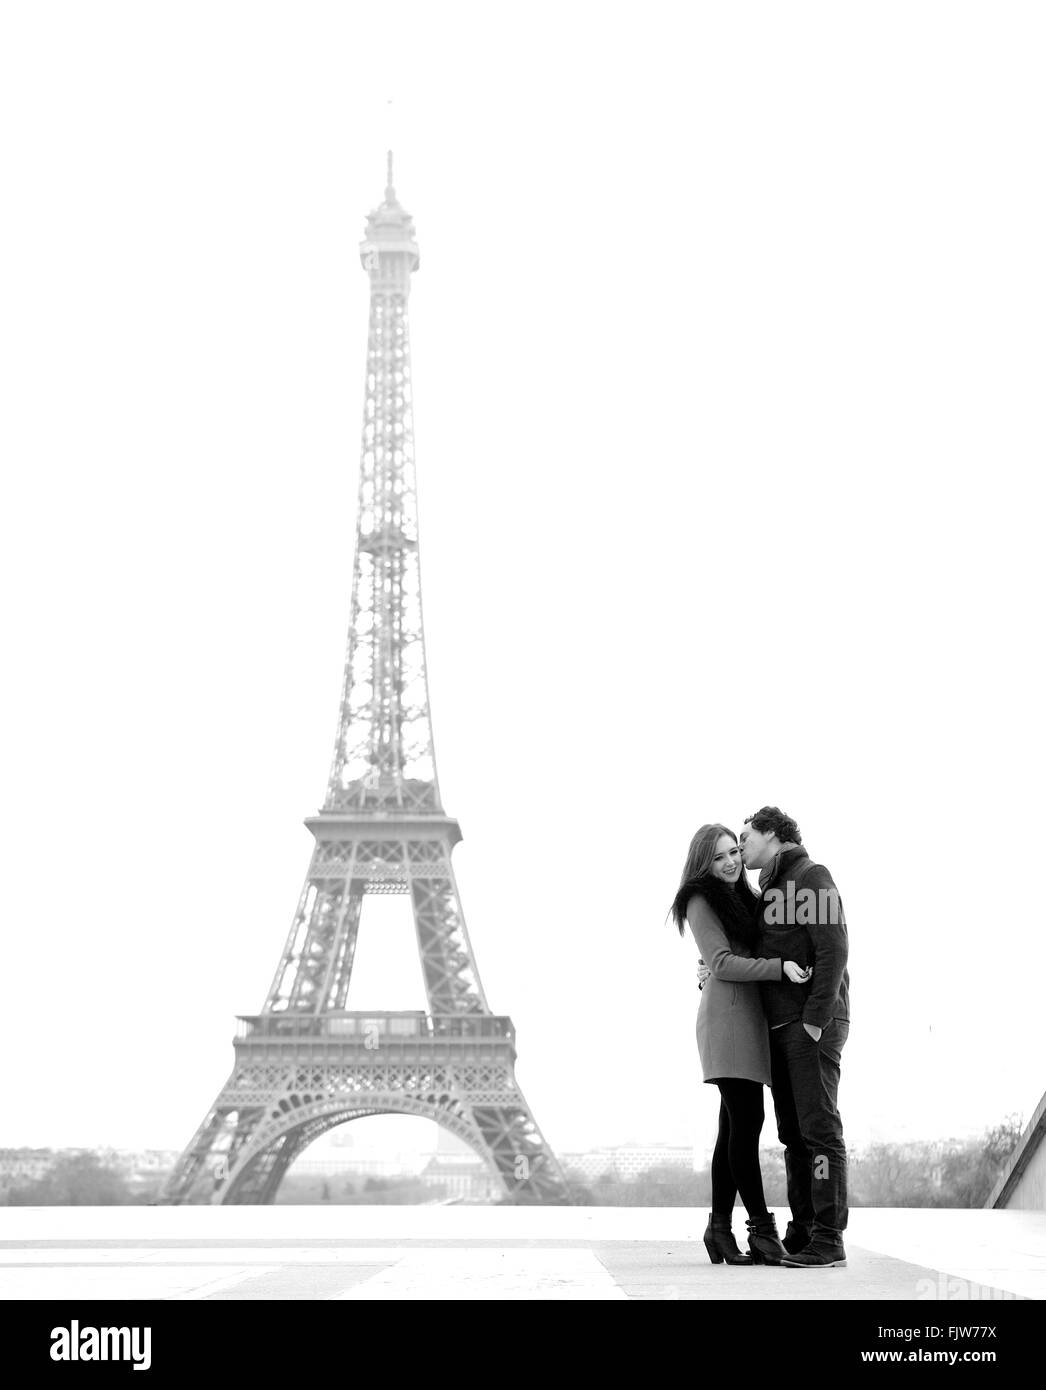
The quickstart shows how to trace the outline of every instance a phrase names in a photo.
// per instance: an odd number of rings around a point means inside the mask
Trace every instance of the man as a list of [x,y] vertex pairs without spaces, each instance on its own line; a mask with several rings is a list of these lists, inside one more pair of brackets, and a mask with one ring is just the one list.
[[776,807],[764,807],[747,820],[740,836],[744,866],[759,871],[761,935],[754,954],[791,960],[814,969],[809,985],[763,982],[760,986],[770,1031],[772,1091],[780,1140],[784,1146],[789,1203],[792,1217],[782,1243],[788,1251],[787,1265],[805,1267],[846,1266],[843,1232],[847,1224],[847,1160],[837,1100],[842,1050],[849,1032],[848,934],[838,893],[827,868],[812,861],[803,846],[797,823]]

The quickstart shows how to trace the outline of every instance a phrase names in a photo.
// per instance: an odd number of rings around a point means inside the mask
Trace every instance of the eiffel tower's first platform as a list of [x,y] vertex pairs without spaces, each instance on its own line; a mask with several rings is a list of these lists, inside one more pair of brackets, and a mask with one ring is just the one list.
[[[305,822],[316,840],[301,897],[261,1012],[240,1018],[232,1073],[177,1163],[159,1203],[270,1204],[289,1165],[318,1135],[351,1119],[393,1113],[427,1117],[456,1135],[487,1161],[508,1202],[561,1204],[570,1200],[566,1181],[515,1080],[516,1038],[511,1018],[491,1011],[481,985],[450,858],[461,829],[442,807],[433,746],[422,615],[407,305],[411,278],[420,261],[412,219],[396,199],[390,152],[384,201],[369,215],[360,254],[371,284],[351,613],[336,737],[324,806]],[[411,902],[428,1008],[424,1011],[361,1013],[346,1009],[363,898],[367,894],[406,894]]]

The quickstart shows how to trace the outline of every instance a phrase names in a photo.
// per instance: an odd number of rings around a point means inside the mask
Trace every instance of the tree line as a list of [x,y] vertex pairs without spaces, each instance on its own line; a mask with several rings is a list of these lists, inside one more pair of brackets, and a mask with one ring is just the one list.
[[[1020,1139],[1023,1123],[1013,1114],[981,1135],[962,1141],[875,1144],[849,1153],[849,1202],[854,1207],[982,1207]],[[144,1182],[130,1178],[110,1162],[91,1152],[57,1154],[51,1168],[38,1178],[17,1183],[0,1192],[0,1206],[149,1205],[158,1197],[165,1174]],[[579,1169],[567,1167],[566,1175],[574,1205],[709,1207],[711,1197],[710,1170],[689,1171],[666,1165],[652,1168],[628,1180],[609,1172],[591,1181]],[[417,1204],[438,1200],[447,1194],[413,1177],[346,1179],[328,1175],[295,1175],[292,1170],[283,1181],[276,1199],[279,1204]],[[766,1199],[770,1207],[788,1206],[782,1149],[766,1149],[760,1154]]]
[[[849,1205],[858,1207],[978,1208],[984,1205],[1020,1139],[1024,1127],[1018,1115],[1011,1115],[979,1136],[960,1141],[899,1143],[879,1142],[848,1153]],[[590,1181],[576,1170],[567,1170],[576,1204],[638,1206],[711,1206],[711,1176],[708,1168],[693,1172],[664,1166],[649,1169],[635,1178],[624,1181],[610,1172]],[[769,1207],[788,1207],[783,1149],[761,1150],[760,1157],[766,1201]]]

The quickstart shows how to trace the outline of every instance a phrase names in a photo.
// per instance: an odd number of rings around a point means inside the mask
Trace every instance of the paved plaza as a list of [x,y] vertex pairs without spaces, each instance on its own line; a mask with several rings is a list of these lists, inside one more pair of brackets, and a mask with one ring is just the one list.
[[[952,1301],[1046,1298],[1046,1211],[852,1209],[845,1270],[711,1266],[701,1241],[707,1211],[687,1208],[591,1208],[443,1206],[289,1206],[0,1208],[0,1300],[505,1300],[847,1300]],[[743,1214],[735,1213],[735,1234],[743,1236]],[[788,1214],[776,1212],[782,1231]]]

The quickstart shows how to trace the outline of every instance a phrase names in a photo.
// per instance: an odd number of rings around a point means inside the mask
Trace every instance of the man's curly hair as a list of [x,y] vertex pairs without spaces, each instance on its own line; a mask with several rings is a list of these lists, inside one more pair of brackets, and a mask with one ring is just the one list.
[[765,806],[744,821],[757,831],[763,834],[773,833],[783,842],[792,842],[798,845],[802,843],[801,835],[796,821],[774,806]]

